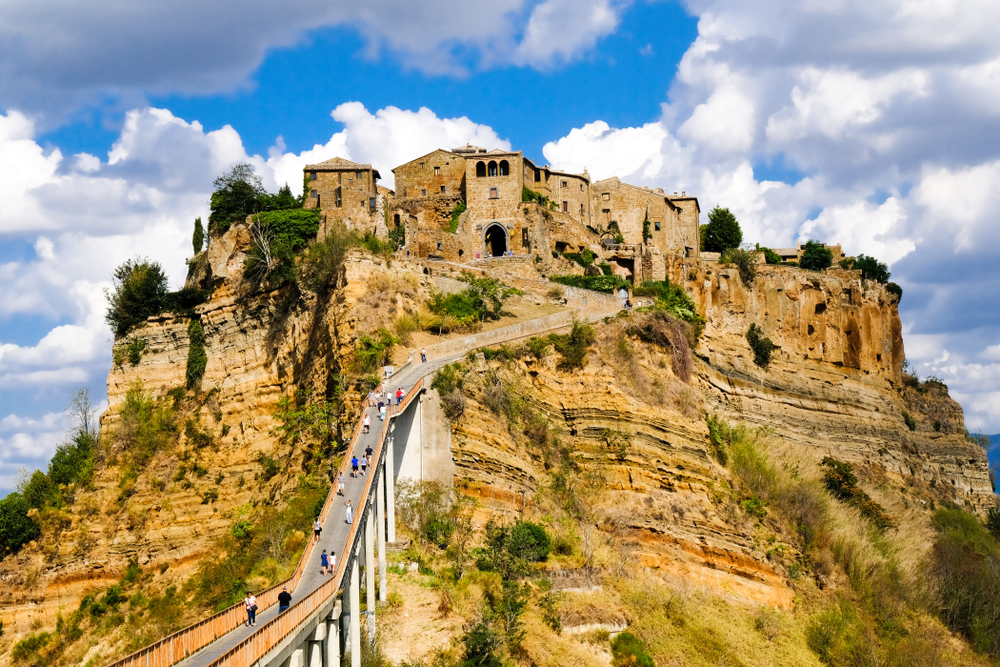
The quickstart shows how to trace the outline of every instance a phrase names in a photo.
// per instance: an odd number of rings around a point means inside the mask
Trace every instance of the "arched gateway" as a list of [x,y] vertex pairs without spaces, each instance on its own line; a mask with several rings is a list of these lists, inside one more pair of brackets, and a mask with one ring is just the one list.
[[486,228],[483,239],[484,241],[484,251],[490,253],[493,257],[497,257],[505,255],[508,249],[508,236],[506,228],[501,224],[496,222],[491,224]]

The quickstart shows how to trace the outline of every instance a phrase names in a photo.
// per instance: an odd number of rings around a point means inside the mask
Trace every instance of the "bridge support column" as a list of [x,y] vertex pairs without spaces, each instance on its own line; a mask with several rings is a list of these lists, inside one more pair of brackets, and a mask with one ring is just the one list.
[[394,463],[394,437],[392,433],[395,427],[394,423],[390,428],[390,435],[388,439],[388,445],[385,460],[386,485],[387,529],[387,541],[394,544],[396,540],[395,527],[395,506],[394,483],[395,468]]
[[305,667],[305,652],[302,647],[293,651],[289,659],[288,667]]
[[315,629],[307,641],[308,653],[308,667],[324,667],[324,657],[323,644],[327,637],[326,623],[320,623]]
[[341,652],[340,619],[342,611],[342,603],[339,599],[335,604],[334,609],[327,621],[328,630],[327,635],[324,667],[341,667]]
[[350,643],[351,663],[352,667],[361,667],[361,653],[360,610],[359,581],[360,577],[358,560],[360,556],[360,544],[353,555],[351,571],[351,580],[349,589],[351,614],[350,625]]
[[373,644],[375,640],[375,609],[376,605],[375,578],[375,556],[374,552],[375,542],[375,508],[374,503],[369,502],[365,527],[365,563],[367,602],[367,613],[368,641]]
[[386,542],[386,510],[385,487],[386,473],[383,465],[376,493],[377,501],[376,531],[378,542],[378,563],[380,576],[378,598],[380,602],[387,602],[387,565]]

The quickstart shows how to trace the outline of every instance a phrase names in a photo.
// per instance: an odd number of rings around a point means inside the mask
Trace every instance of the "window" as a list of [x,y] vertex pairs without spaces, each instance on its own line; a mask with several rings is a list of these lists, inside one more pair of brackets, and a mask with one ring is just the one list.
[[498,199],[498,188],[493,187],[495,188],[490,188],[490,199]]
[[360,180],[362,177],[362,173],[361,171],[357,171],[356,173],[356,177]]
[[312,198],[316,198],[318,193],[316,189],[311,189],[310,192],[310,197]]
[[580,204],[580,214],[581,218],[583,217],[585,213],[585,209],[584,204]]
[[342,173],[338,173],[338,185],[341,184],[342,184],[342,178],[343,174]]
[[564,180],[562,180],[561,183],[561,187],[563,188],[567,188],[568,186],[568,181]]
[[439,176],[440,174],[440,167],[434,167],[434,174],[435,176]]
[[568,212],[568,201],[564,201],[566,200],[562,201],[562,211],[564,212]]
[[317,174],[315,171],[311,171],[309,174],[310,181],[311,180],[316,180],[317,178]]
[[535,168],[534,173],[534,181],[536,182],[540,182],[541,180],[541,170]]
[[484,162],[481,161],[476,164],[476,177],[486,177],[486,166]]
[[400,222],[400,215],[398,214],[394,214],[394,222],[397,227],[399,226]]
[[441,187],[440,185],[440,192],[441,194],[445,194],[446,192],[446,186],[442,185]]
[[426,196],[427,195],[427,191],[426,189],[422,189],[421,192],[422,192],[422,196]]
[[498,174],[498,167],[496,162],[490,161],[487,166],[488,170],[488,176],[492,177],[496,177]]
[[509,176],[509,164],[505,159],[499,163],[499,176]]
[[419,168],[422,169],[425,167],[425,163],[424,162],[420,162],[419,164]]
[[661,231],[661,223],[659,222],[655,222],[654,225],[655,231]]
[[376,207],[376,198],[373,197],[369,199],[369,206],[370,210],[374,211]]
[[610,199],[610,193],[604,192],[606,193],[602,193],[602,200],[605,201],[609,201]]
[[338,208],[342,207],[342,188],[338,187],[335,191],[335,206]]
[[436,244],[436,248],[439,252],[440,251],[443,249],[443,245],[442,242],[437,242]]
[[522,229],[522,247],[529,247],[530,245],[529,237],[529,233],[527,229]]

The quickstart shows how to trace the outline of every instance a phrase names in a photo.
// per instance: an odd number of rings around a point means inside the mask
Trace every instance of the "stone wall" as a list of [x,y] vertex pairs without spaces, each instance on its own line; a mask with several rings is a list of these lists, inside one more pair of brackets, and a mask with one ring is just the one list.
[[304,208],[321,208],[330,220],[337,219],[345,221],[350,228],[367,231],[374,227],[376,217],[372,210],[372,200],[377,198],[377,194],[374,176],[371,169],[357,171],[317,171],[315,180],[309,181],[310,196],[306,198]]
[[407,198],[424,197],[438,195],[464,195],[466,171],[465,157],[442,148],[426,155],[394,168],[396,194],[400,197]]

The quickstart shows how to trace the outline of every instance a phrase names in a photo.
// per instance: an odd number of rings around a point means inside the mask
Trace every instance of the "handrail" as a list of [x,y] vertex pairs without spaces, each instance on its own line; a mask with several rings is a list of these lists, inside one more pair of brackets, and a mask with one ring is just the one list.
[[[241,601],[233,606],[184,628],[146,647],[107,665],[107,667],[169,667],[207,646],[222,636],[244,624],[246,618],[245,605]],[[306,566],[311,560],[314,543],[311,541],[304,550],[296,569],[290,578],[276,584],[256,597],[260,609],[266,609],[277,603],[277,597],[283,586],[297,587]],[[337,484],[332,484],[320,515],[321,522],[325,523],[337,491]],[[359,418],[349,442],[348,452],[352,452],[360,434],[363,420]],[[346,455],[338,470],[338,475],[345,474],[350,458]],[[369,400],[366,396],[361,403],[362,416],[369,405]]]
[[[253,633],[242,642],[211,663],[207,667],[250,667],[306,620],[340,589],[347,567],[352,561],[358,535],[367,512],[373,510],[367,504],[377,475],[367,477],[361,498],[365,500],[364,504],[359,503],[357,518],[352,524],[344,550],[333,577]],[[376,459],[381,463],[383,459],[390,416],[398,415],[406,409],[422,388],[421,378],[404,397],[404,402],[388,411],[376,448]]]

